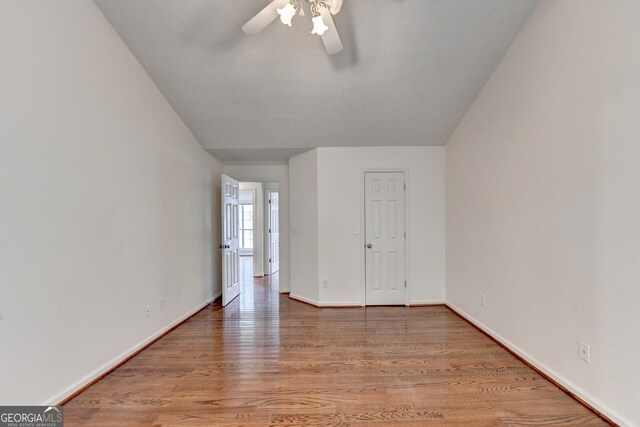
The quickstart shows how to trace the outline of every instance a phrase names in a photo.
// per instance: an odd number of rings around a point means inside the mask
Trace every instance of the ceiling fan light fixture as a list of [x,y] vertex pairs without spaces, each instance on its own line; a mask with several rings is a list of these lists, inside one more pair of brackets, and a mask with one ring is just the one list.
[[339,13],[341,9],[343,2],[343,0],[329,0],[328,5],[329,3],[329,9],[332,15],[335,15]]
[[325,24],[321,15],[316,16],[312,17],[313,27],[311,34],[315,34],[321,36],[330,28]]
[[297,11],[296,6],[293,1],[288,3],[285,7],[277,9],[277,12],[280,17],[281,22],[286,25],[290,27],[292,26],[292,20],[295,15]]
[[343,50],[343,46],[335,26],[332,16],[340,11],[343,0],[272,0],[269,4],[245,24],[241,29],[247,34],[257,34],[277,18],[280,17],[280,21],[285,25],[292,27],[292,21],[294,16],[298,13],[301,17],[305,17],[304,6],[305,1],[309,6],[313,25],[311,34],[320,36],[327,52],[333,55]]

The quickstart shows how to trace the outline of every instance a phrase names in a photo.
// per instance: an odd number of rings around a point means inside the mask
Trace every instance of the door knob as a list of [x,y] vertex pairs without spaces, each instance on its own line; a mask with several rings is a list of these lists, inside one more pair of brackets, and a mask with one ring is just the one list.
[[370,243],[365,246],[369,249],[373,248],[372,247],[372,244]]
[[226,249],[230,248],[230,245],[224,245],[225,250]]

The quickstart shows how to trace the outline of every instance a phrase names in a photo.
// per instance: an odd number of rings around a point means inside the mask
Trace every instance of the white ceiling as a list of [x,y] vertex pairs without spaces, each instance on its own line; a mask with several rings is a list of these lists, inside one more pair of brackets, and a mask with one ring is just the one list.
[[245,36],[239,28],[270,0],[94,0],[203,146],[221,158],[231,160],[278,160],[312,147],[325,146],[444,145],[536,5],[536,0],[345,0],[342,12],[334,18],[346,49],[335,57],[325,54],[320,38],[310,35],[310,18],[295,18],[293,29],[276,22],[256,36]]

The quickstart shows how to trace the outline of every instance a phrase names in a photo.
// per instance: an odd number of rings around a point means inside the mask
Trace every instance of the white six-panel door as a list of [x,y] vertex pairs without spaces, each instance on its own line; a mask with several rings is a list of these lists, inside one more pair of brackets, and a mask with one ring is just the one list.
[[406,301],[405,240],[405,177],[403,172],[366,172],[365,177],[365,259],[366,275],[365,279],[366,293],[366,305],[404,305]]
[[279,192],[269,192],[269,262],[270,260],[269,275],[279,271]]
[[239,277],[239,181],[222,174],[222,234],[223,240],[221,245],[222,253],[222,304],[225,306],[239,295],[240,290]]

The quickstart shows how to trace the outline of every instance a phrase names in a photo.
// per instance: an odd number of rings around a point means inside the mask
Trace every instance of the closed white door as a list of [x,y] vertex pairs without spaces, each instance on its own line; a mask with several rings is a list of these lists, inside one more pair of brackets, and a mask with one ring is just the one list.
[[366,172],[365,177],[365,237],[366,289],[366,305],[404,305],[406,301],[405,242],[405,177],[403,172]]
[[269,200],[269,275],[279,271],[279,192],[268,192]]
[[236,180],[225,175],[222,175],[222,231],[223,241],[220,247],[223,251],[222,260],[222,303],[224,307],[240,294],[239,272],[239,182]]

